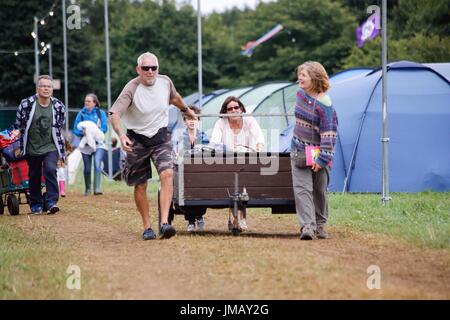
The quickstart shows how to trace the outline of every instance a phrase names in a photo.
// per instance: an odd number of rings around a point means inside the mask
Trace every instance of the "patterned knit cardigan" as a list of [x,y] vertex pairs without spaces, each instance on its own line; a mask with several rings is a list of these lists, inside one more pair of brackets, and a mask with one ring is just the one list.
[[299,152],[305,152],[305,146],[311,145],[320,147],[320,154],[315,162],[323,168],[332,161],[334,155],[337,132],[338,121],[335,109],[330,105],[328,106],[309,96],[304,90],[300,89],[296,95],[296,101],[295,112],[296,124],[294,130],[294,134],[291,146],[291,150]]

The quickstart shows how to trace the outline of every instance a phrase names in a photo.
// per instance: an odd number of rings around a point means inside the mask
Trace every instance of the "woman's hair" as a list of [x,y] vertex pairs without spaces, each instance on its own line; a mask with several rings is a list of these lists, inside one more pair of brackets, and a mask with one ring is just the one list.
[[222,105],[220,112],[222,115],[222,113],[226,114],[227,112],[227,107],[230,102],[237,102],[241,108],[244,114],[245,112],[246,114],[246,110],[243,104],[238,98],[233,96],[230,96],[226,98]]
[[96,108],[97,107],[100,107],[100,103],[98,97],[97,98],[96,94],[92,93],[89,93],[85,96],[87,97],[91,97],[95,103]]
[[319,93],[322,92],[326,92],[330,88],[329,79],[328,75],[324,67],[319,62],[313,61],[308,61],[300,65],[296,68],[297,74],[304,69],[308,74],[311,79],[312,85],[312,90]]

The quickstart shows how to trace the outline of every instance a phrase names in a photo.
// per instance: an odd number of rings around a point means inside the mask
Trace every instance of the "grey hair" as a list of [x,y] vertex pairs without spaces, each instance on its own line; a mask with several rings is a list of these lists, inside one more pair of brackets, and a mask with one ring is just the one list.
[[142,54],[137,58],[137,63],[138,67],[140,65],[143,58],[146,57],[150,57],[155,59],[157,66],[159,66],[159,64],[157,56],[152,53],[148,52],[146,52]]
[[38,82],[43,79],[53,81],[53,78],[49,75],[40,75],[38,79]]

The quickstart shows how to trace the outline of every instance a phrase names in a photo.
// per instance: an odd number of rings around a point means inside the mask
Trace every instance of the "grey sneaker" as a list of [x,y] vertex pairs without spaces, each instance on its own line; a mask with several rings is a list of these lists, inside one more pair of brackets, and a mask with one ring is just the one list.
[[38,205],[33,205],[35,206],[31,206],[31,214],[38,215],[43,213],[43,209],[42,206]]
[[189,232],[194,232],[195,230],[195,224],[188,223],[187,230]]
[[319,239],[327,239],[329,238],[328,234],[325,229],[325,226],[323,225],[318,225],[316,230],[315,233],[316,237]]
[[175,228],[171,225],[167,223],[165,223],[161,226],[159,234],[161,240],[162,239],[168,239],[175,235],[176,233],[176,232]]
[[310,225],[306,225],[302,227],[301,231],[300,240],[312,240],[314,235],[314,232]]
[[204,231],[205,226],[205,222],[203,218],[198,218],[196,222],[197,228],[200,231]]
[[241,219],[239,222],[239,226],[242,231],[248,231],[248,226],[246,222],[246,219]]
[[154,232],[151,228],[147,228],[149,229],[144,230],[143,235],[143,240],[152,240],[156,238],[156,234]]
[[55,204],[53,205],[51,205],[47,211],[47,214],[54,214],[60,211],[59,207]]

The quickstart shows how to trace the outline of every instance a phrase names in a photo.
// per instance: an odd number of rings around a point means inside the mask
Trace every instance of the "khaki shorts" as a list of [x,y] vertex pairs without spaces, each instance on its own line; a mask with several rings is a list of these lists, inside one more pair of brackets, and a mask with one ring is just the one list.
[[123,180],[130,186],[146,183],[152,176],[150,159],[156,168],[159,175],[166,169],[173,169],[172,147],[171,134],[167,133],[165,141],[152,147],[147,147],[142,144],[128,135],[127,135],[133,144],[131,152],[127,152],[126,155],[125,165],[122,174]]

